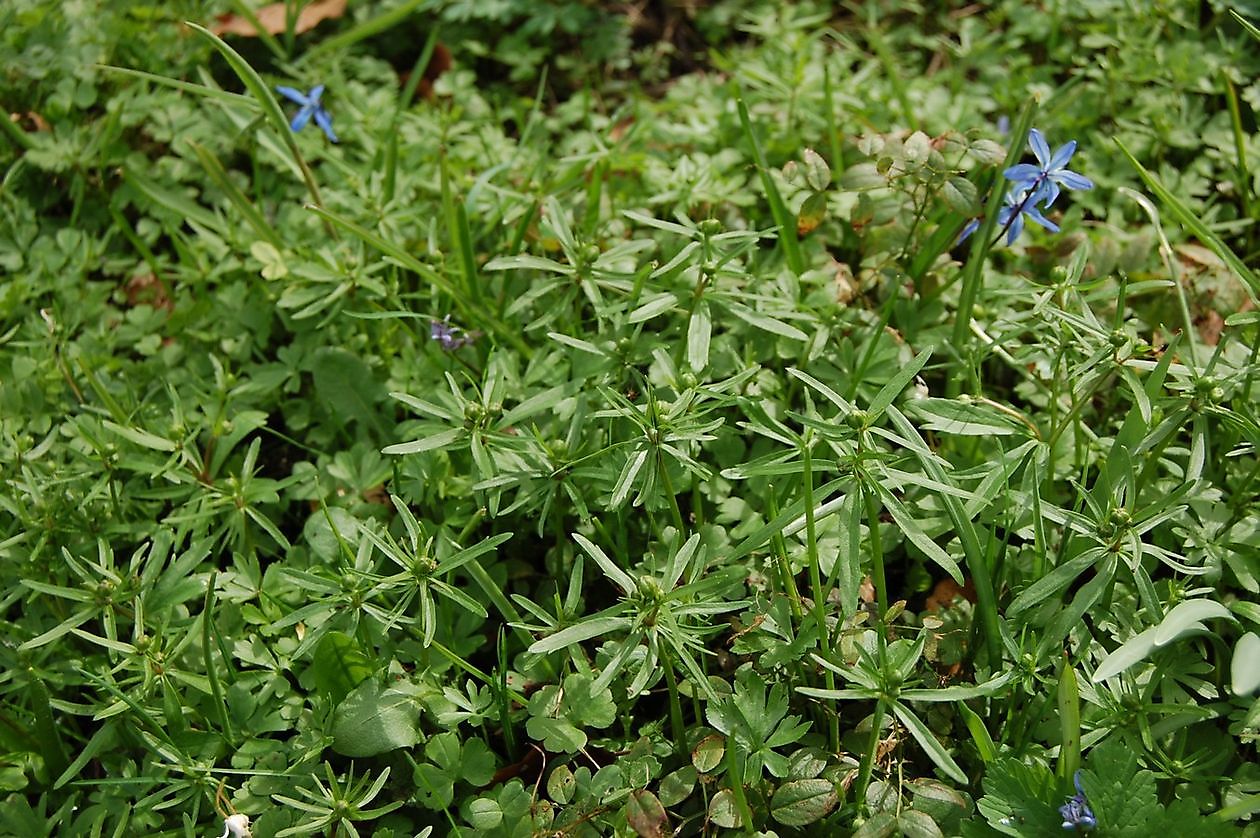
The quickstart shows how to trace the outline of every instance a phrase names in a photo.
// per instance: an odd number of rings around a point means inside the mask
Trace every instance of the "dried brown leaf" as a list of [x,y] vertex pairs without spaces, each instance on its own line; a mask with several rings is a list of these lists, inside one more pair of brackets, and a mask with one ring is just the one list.
[[[294,30],[296,34],[301,34],[315,27],[325,20],[339,18],[344,15],[348,0],[316,0],[302,8],[295,22]],[[271,36],[286,32],[286,2],[275,2],[254,11],[258,21]],[[258,32],[250,21],[241,15],[228,13],[218,16],[216,24],[210,28],[217,35],[231,34],[246,37],[258,37]]]

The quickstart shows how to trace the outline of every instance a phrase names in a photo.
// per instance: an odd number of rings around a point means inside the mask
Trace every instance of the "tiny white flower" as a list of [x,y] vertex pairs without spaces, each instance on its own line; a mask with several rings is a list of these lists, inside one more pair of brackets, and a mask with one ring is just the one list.
[[252,834],[249,827],[249,817],[244,814],[234,814],[224,819],[224,833],[218,838],[252,838]]

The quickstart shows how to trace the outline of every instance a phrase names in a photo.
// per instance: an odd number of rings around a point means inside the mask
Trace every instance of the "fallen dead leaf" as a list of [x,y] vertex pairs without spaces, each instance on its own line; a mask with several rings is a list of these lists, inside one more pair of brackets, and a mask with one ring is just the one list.
[[[431,99],[433,95],[433,84],[439,76],[451,68],[453,62],[451,53],[443,44],[437,43],[428,63],[418,84],[416,91],[419,96],[425,99]],[[406,71],[399,74],[399,80],[400,86],[405,86],[410,78],[410,71]]]
[[10,121],[16,124],[24,130],[28,132],[42,132],[50,130],[50,124],[38,113],[33,111],[29,111],[23,114],[13,113],[9,115]]
[[977,601],[973,580],[967,578],[965,586],[960,586],[951,579],[946,578],[937,582],[932,593],[926,600],[926,611],[937,611],[948,607],[956,598],[961,597],[973,604]]
[[[302,8],[295,22],[294,30],[297,35],[312,29],[325,20],[339,18],[344,15],[348,0],[316,0]],[[283,34],[286,30],[286,2],[276,2],[255,10],[255,15],[265,31],[272,35]],[[211,31],[218,35],[232,34],[247,37],[258,37],[258,31],[248,19],[238,14],[227,13],[219,16]]]
[[1224,317],[1213,309],[1206,309],[1194,321],[1203,342],[1209,346],[1216,346],[1225,327]]

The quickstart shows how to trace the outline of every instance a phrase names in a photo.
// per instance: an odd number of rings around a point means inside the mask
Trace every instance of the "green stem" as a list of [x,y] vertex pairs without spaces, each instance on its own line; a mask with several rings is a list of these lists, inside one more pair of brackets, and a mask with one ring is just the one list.
[[[777,531],[771,535],[772,552],[775,557],[781,585],[789,600],[790,608],[795,619],[799,622],[803,615],[803,610],[800,595],[798,591],[781,531]],[[778,517],[779,511],[776,494],[772,485],[767,487],[769,519],[774,520]]]
[[655,451],[658,471],[664,493],[668,498],[674,524],[677,530],[677,543],[682,544],[686,532],[681,511],[673,485],[668,473],[668,468],[661,450],[658,446]]
[[882,696],[877,701],[872,717],[872,727],[868,747],[862,758],[855,788],[855,799],[863,806],[871,778],[879,746],[882,723],[887,710],[885,700]]
[[[963,354],[971,339],[970,327],[974,308],[981,289],[983,279],[982,270],[993,241],[993,232],[997,225],[998,215],[1003,202],[1000,188],[990,195],[985,219],[979,231],[974,236],[964,269],[957,313],[955,317],[951,344],[956,352]],[[1011,136],[1014,141],[1008,152],[1004,169],[1014,165],[1023,154],[1024,139],[1028,136],[1036,109],[1036,100],[1030,100],[1025,106],[1013,128]],[[957,395],[960,377],[956,375],[950,379],[950,396]]]
[[217,571],[212,571],[208,580],[203,604],[202,621],[202,642],[205,670],[210,687],[213,700],[216,707],[224,741],[230,743],[234,741],[230,718],[225,698],[212,655],[211,633],[213,624],[214,596],[217,578]]
[[662,656],[662,662],[669,698],[671,727],[673,733],[674,743],[679,756],[685,758],[687,754],[686,729],[683,720],[681,704],[672,659],[667,656]]
[[889,608],[889,603],[879,518],[881,507],[876,492],[868,487],[864,479],[860,484],[860,490],[865,503],[872,563],[872,581],[875,587],[880,631],[884,632],[884,618]]
[[727,765],[727,775],[730,782],[730,787],[737,807],[741,814],[745,833],[751,833],[754,821],[752,811],[744,792],[744,758],[733,738],[728,738],[725,756]]
[[0,107],[0,133],[4,133],[21,151],[28,151],[35,147],[35,141],[16,123],[8,117],[9,111],[7,107]]
[[[818,551],[814,503],[811,445],[808,431],[802,441],[803,485],[806,527],[807,555],[814,605],[814,616],[817,626],[819,655],[828,660],[832,657],[826,621],[826,611],[827,591],[822,583]],[[833,752],[839,752],[840,742],[838,715],[829,714],[829,740]],[[824,682],[827,689],[835,690],[835,680],[831,669],[824,669]]]

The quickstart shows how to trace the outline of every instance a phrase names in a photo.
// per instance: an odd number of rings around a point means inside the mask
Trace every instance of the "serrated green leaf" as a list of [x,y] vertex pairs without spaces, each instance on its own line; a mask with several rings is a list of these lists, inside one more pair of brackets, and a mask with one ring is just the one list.
[[384,398],[385,389],[376,379],[367,364],[348,351],[334,347],[322,347],[313,354],[311,362],[312,377],[317,398],[326,406],[336,422],[343,428],[353,420],[379,435],[383,435],[383,429],[376,406]]

